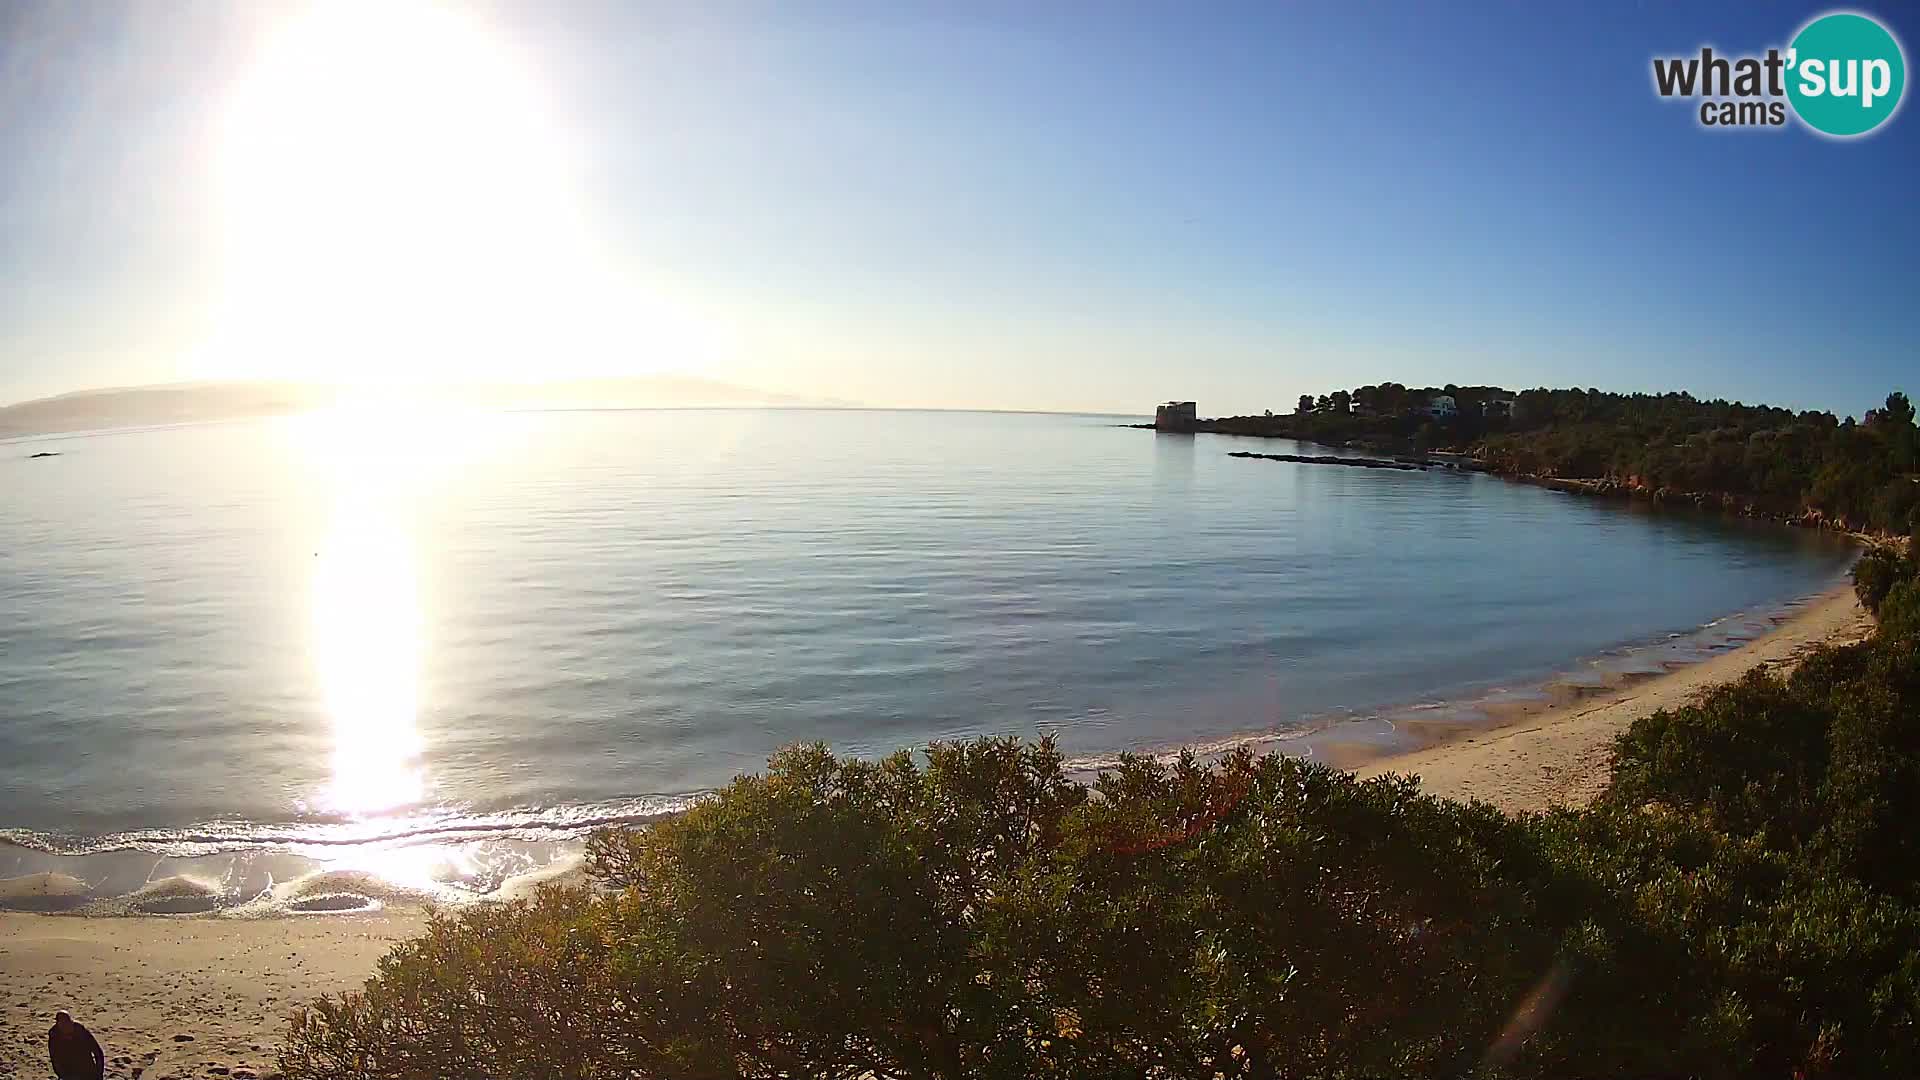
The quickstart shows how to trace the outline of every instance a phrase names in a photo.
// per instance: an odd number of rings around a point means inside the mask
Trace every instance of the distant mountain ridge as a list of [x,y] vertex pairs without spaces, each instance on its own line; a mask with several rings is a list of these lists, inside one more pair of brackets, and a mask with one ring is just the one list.
[[[323,408],[356,394],[351,388],[326,383],[259,381],[217,381],[83,390],[0,407],[0,439],[67,432],[224,421],[286,415]],[[406,393],[434,403],[497,409],[641,408],[656,407],[845,407],[858,403],[777,393],[689,375],[569,379],[536,384],[476,383],[410,388]]]

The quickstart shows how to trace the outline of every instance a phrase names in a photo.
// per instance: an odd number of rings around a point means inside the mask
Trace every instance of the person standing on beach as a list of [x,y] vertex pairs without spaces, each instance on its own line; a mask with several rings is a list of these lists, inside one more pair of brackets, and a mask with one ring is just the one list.
[[105,1062],[104,1054],[98,1042],[86,1027],[74,1021],[67,1010],[61,1010],[56,1013],[54,1026],[49,1030],[48,1047],[51,1066],[59,1080],[103,1080]]

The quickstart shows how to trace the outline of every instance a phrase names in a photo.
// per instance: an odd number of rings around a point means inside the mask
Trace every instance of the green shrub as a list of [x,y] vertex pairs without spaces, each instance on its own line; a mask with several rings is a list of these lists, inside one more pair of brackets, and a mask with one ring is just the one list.
[[1637,722],[1617,740],[1610,799],[1625,806],[1657,802],[1681,811],[1705,813],[1717,828],[1737,835],[1757,834],[1777,844],[1798,844],[1822,822],[1819,789],[1826,768],[1829,715],[1763,671],[1754,671],[1740,682],[1712,688],[1698,703],[1679,710],[1663,710]]
[[[1638,1075],[1696,1076],[1911,1075],[1920,1065],[1920,1043],[1914,1039],[1920,990],[1916,945],[1920,945],[1920,911],[1763,843],[1718,833],[1698,820],[1664,812],[1607,806],[1547,821],[1558,832],[1562,864],[1580,866],[1598,893],[1582,901],[1595,911],[1627,909],[1635,921],[1617,930],[1616,966],[1633,978],[1670,987],[1671,1007],[1687,1011],[1669,1054]],[[1648,1038],[1675,1038],[1660,1029],[1648,1029]]]
[[1862,605],[1869,611],[1877,612],[1881,603],[1896,583],[1913,576],[1913,565],[1908,555],[1889,545],[1876,545],[1860,557],[1853,570],[1855,589]]
[[[623,1065],[646,1067],[670,1059],[673,1037],[671,1011],[680,999],[663,998],[658,1009],[617,1016],[607,1008],[615,989],[609,944],[597,930],[600,903],[583,890],[550,889],[531,901],[475,907],[432,918],[424,934],[395,947],[362,992],[321,999],[294,1019],[281,1061],[287,1080],[383,1077],[398,1080],[508,1076],[578,1078],[624,1076]],[[660,1053],[627,1058],[634,1044],[646,1044],[649,1036],[659,1041]],[[680,1022],[692,1028],[702,1018],[683,1013]]]
[[1891,639],[1920,637],[1920,579],[1910,578],[1895,585],[1886,595],[1879,607],[1878,616],[1882,634]]
[[[320,1002],[295,1027],[283,1064],[289,1078],[746,1076],[1460,1075],[1494,1054],[1498,1073],[1556,1071],[1600,1054],[1645,1068],[1677,1052],[1668,994],[1633,970],[1604,967],[1626,907],[1597,923],[1588,904],[1542,909],[1527,887],[1557,879],[1532,830],[1483,807],[1440,803],[1401,778],[1366,781],[1295,760],[1237,755],[1216,768],[1132,760],[1090,789],[1066,782],[1052,747],[988,741],[934,748],[924,768],[903,754],[879,763],[837,760],[818,747],[791,750],[682,817],[645,830],[601,833],[592,843],[592,870],[616,891],[600,897],[558,889],[526,902],[436,919],[423,938],[395,950],[363,993]],[[1516,1012],[1544,986],[1570,1001],[1608,1002],[1590,1023],[1513,1028]]]
[[1130,760],[1089,788],[1068,781],[1053,747],[989,739],[871,762],[836,759],[820,747],[793,748],[674,821],[594,837],[589,864],[606,891],[547,889],[532,900],[435,917],[424,936],[395,949],[363,992],[319,1001],[295,1024],[281,1064],[290,1079],[750,1077],[1459,1076],[1733,1075],[1804,1067],[1843,1052],[1850,1061],[1904,1062],[1914,974],[1901,947],[1913,912],[1862,885],[1811,878],[1781,851],[1694,820],[1617,801],[1592,811],[1523,819],[1419,795],[1410,778],[1364,780],[1297,760],[1236,754],[1216,766]]

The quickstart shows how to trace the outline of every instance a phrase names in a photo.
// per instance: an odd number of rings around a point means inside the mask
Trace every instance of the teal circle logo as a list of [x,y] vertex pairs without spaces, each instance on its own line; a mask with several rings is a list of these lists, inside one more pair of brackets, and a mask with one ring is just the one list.
[[1796,114],[1813,129],[1835,137],[1852,137],[1870,132],[1895,114],[1903,96],[1905,80],[1904,55],[1895,37],[1876,20],[1856,13],[1844,12],[1825,15],[1807,24],[1792,41],[1787,55],[1788,97]]

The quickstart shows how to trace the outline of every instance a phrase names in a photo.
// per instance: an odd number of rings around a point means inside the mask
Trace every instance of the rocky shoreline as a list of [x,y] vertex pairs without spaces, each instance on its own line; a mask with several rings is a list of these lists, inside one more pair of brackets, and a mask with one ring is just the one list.
[[[1503,471],[1482,460],[1458,454],[1382,458],[1276,454],[1230,451],[1227,456],[1308,464],[1327,464],[1409,471],[1444,469],[1481,472],[1510,481],[1537,485],[1572,494],[1614,498],[1646,500],[1662,506],[1689,507],[1755,520],[1768,521],[1796,528],[1822,529],[1846,534],[1864,543],[1894,541],[1900,538],[1864,528],[1809,507],[1787,512],[1742,496],[1724,492],[1700,492],[1647,484],[1633,477],[1572,478]],[[1202,421],[1194,432],[1291,439],[1298,442],[1329,445],[1291,435],[1213,430],[1218,422]],[[1134,424],[1125,426],[1156,431],[1152,424]]]
[[1624,499],[1639,499],[1666,506],[1688,507],[1799,528],[1822,529],[1848,535],[1864,543],[1898,541],[1900,537],[1860,527],[1842,519],[1832,518],[1815,509],[1804,508],[1797,512],[1788,512],[1763,505],[1751,499],[1723,492],[1698,492],[1648,485],[1633,478],[1570,478],[1499,472],[1487,468],[1488,474],[1519,482],[1529,483],[1573,494]]
[[1424,473],[1430,469],[1446,469],[1474,471],[1472,463],[1456,463],[1452,461],[1429,461],[1420,457],[1336,457],[1330,454],[1313,455],[1303,454],[1253,454],[1244,450],[1233,450],[1226,457],[1257,457],[1263,461],[1293,461],[1298,465],[1347,465],[1353,469],[1399,469],[1405,473]]

